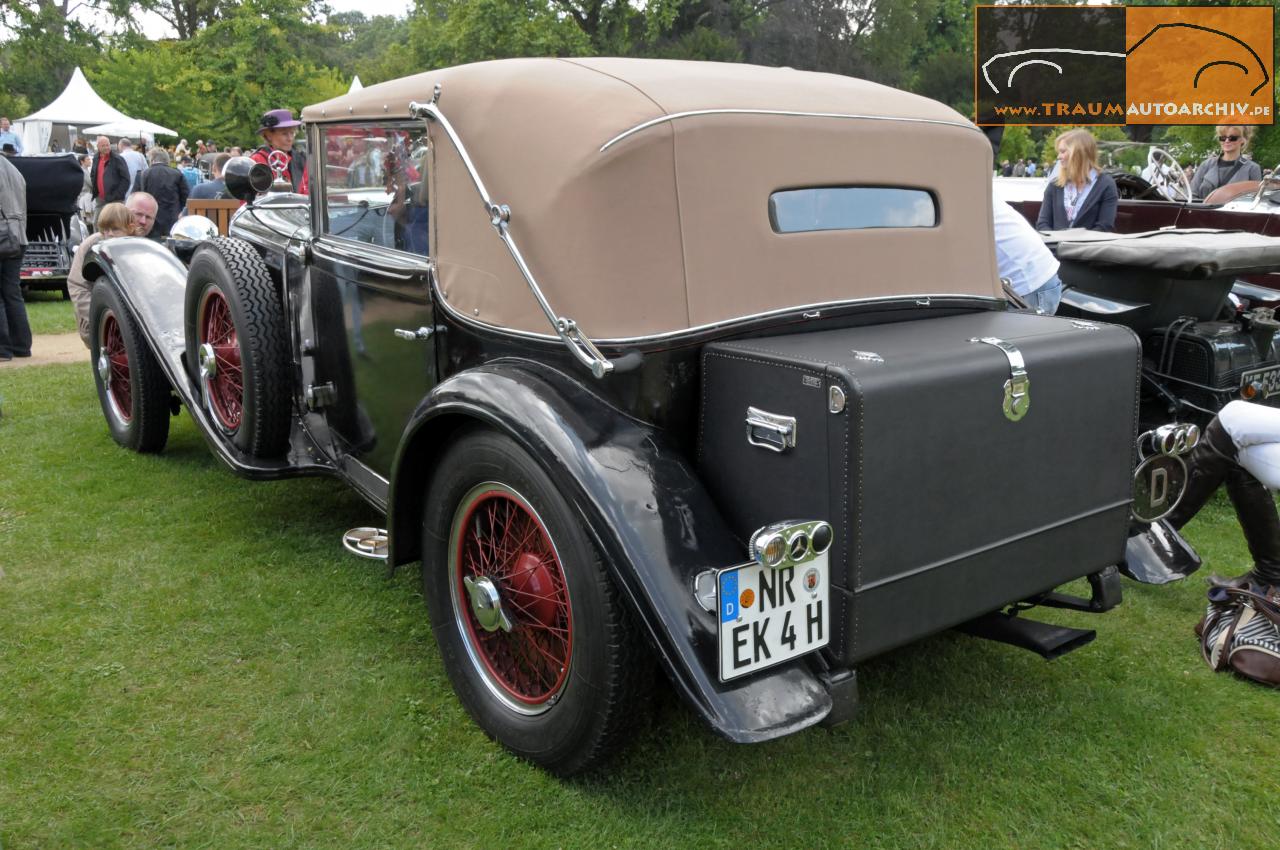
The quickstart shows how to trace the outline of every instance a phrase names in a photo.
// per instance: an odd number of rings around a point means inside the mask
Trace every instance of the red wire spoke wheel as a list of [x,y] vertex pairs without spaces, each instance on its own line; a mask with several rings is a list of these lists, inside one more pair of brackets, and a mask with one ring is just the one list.
[[489,481],[473,489],[461,503],[451,546],[451,585],[456,615],[467,639],[469,653],[486,675],[486,680],[496,696],[518,712],[532,714],[546,710],[562,690],[567,679],[573,639],[573,622],[567,584],[558,554],[540,518],[523,497],[505,485]]
[[653,665],[625,604],[609,576],[582,515],[530,453],[508,435],[465,425],[444,448],[423,500],[423,590],[444,668],[461,703],[482,730],[514,753],[564,777],[602,765],[633,734],[646,712]]
[[91,295],[89,314],[91,356],[99,402],[112,437],[120,445],[138,452],[158,452],[167,442],[172,397],[170,384],[134,317],[111,278],[103,277],[96,282]]
[[132,421],[132,397],[128,355],[118,321],[113,312],[105,311],[100,332],[100,344],[109,371],[104,379],[107,385],[108,396],[116,414],[123,422]]
[[[243,372],[239,340],[228,303],[219,290],[210,287],[207,291],[200,307],[199,338],[202,348],[202,376],[206,369],[210,374],[205,378],[210,408],[224,430],[232,434],[240,427],[243,410]],[[203,360],[205,352],[212,356],[211,369]]]

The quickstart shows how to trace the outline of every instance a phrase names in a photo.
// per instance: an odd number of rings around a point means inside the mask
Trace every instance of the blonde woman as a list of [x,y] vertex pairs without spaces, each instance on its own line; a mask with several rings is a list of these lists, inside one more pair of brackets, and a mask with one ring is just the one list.
[[74,306],[78,332],[86,347],[90,347],[89,326],[89,316],[92,282],[86,281],[83,272],[84,261],[90,248],[101,240],[114,237],[136,235],[132,214],[124,203],[114,202],[105,205],[99,213],[96,224],[96,231],[90,235],[77,247],[67,279],[67,289]]
[[1209,157],[1200,164],[1191,180],[1191,189],[1196,200],[1202,200],[1216,188],[1240,181],[1261,181],[1262,170],[1259,164],[1244,155],[1255,128],[1236,125],[1220,125],[1215,128],[1220,148],[1219,155]]
[[1045,191],[1036,226],[1038,230],[1058,230],[1077,228],[1104,231],[1114,231],[1118,201],[1118,194],[1114,180],[1102,171],[1098,163],[1098,150],[1096,141],[1088,130],[1078,128],[1061,133],[1056,140],[1057,160],[1056,170]]

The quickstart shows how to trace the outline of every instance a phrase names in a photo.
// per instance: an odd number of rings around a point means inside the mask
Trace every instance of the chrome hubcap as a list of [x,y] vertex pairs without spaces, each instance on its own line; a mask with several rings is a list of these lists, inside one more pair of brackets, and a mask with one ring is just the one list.
[[500,628],[504,631],[511,632],[512,624],[502,607],[501,599],[497,587],[491,579],[486,576],[470,577],[463,577],[463,583],[469,596],[472,612],[478,624],[488,632],[494,632]]
[[96,367],[98,375],[104,384],[108,382],[111,376],[111,365],[107,353],[101,352],[97,361]]
[[200,344],[199,351],[199,368],[201,377],[207,380],[211,379],[215,376],[217,371],[215,350],[212,345],[208,343]]

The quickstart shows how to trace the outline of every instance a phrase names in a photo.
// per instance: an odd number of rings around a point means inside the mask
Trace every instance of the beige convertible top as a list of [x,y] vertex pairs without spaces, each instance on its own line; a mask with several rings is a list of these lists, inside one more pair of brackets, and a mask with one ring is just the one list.
[[[404,118],[412,101],[427,102],[440,84],[439,106],[461,139],[495,202],[511,206],[510,231],[551,305],[598,341],[673,332],[791,307],[906,294],[958,294],[1000,297],[993,246],[990,143],[967,119],[940,103],[872,83],[840,76],[737,64],[597,58],[593,59],[513,59],[454,67],[383,83],[305,109],[308,123]],[[490,325],[549,334],[548,322],[493,228],[457,151],[439,126],[433,126],[432,247],[444,296],[456,310]],[[769,196],[778,190],[829,186],[889,186],[925,189],[937,200],[938,225],[930,227],[775,233],[769,220]]]

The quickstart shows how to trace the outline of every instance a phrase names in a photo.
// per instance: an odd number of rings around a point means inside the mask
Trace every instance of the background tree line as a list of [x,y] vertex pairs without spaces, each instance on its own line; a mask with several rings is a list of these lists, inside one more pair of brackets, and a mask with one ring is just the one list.
[[[437,67],[510,56],[620,55],[744,62],[850,75],[909,90],[946,103],[970,117],[973,104],[973,0],[499,0],[417,0],[405,18],[334,12],[321,0],[0,0],[0,113],[17,118],[49,103],[62,89],[78,65],[101,95],[123,112],[176,128],[187,138],[217,139],[225,144],[251,142],[258,115],[283,105],[295,109],[345,92],[355,74],[367,85]],[[1030,156],[1045,147],[1046,129],[1008,133],[1001,158]],[[1187,128],[1175,139],[1190,156],[1212,148],[1211,128]],[[175,38],[149,41],[137,22],[142,12],[155,13],[172,27]],[[1280,159],[1280,135],[1265,128],[1253,146],[1263,164]]]

